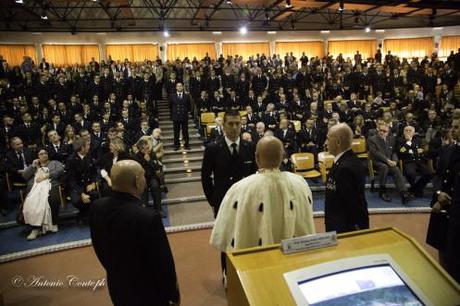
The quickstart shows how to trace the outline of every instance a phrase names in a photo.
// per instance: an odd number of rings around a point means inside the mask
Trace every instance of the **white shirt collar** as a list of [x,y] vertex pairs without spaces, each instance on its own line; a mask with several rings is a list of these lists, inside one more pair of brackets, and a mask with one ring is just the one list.
[[349,150],[346,150],[340,153],[336,156],[335,156],[334,160],[334,164],[337,163],[337,162],[343,154],[349,151],[350,150],[352,149],[347,149]]
[[225,140],[228,147],[229,147],[230,151],[232,151],[232,146],[230,146],[234,143],[238,144],[237,145],[237,150],[239,149],[240,143],[240,137],[238,137],[238,138],[235,142],[231,141],[228,137],[227,139],[227,136],[225,136]]

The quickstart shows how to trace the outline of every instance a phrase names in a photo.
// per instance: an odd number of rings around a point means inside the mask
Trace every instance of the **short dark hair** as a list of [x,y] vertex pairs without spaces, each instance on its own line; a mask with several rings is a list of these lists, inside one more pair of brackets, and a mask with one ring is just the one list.
[[83,146],[87,143],[87,141],[80,137],[81,138],[76,138],[73,143],[73,147],[75,152],[79,152]]
[[227,117],[239,117],[241,120],[241,113],[240,115],[239,111],[235,110],[229,110],[225,112],[224,116],[223,120],[224,118],[224,124],[227,120]]

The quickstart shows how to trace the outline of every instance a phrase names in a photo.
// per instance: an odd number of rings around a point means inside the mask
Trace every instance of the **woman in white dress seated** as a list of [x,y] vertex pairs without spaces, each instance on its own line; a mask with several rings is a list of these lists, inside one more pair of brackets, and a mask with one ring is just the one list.
[[64,172],[64,167],[61,162],[54,160],[49,160],[47,150],[43,148],[38,150],[38,159],[35,159],[31,165],[25,169],[22,175],[28,181],[28,194],[24,201],[23,209],[24,221],[33,228],[27,238],[29,240],[33,240],[39,235],[44,234],[49,231],[54,232],[58,232],[58,227],[57,223],[59,214],[60,200],[59,186]]

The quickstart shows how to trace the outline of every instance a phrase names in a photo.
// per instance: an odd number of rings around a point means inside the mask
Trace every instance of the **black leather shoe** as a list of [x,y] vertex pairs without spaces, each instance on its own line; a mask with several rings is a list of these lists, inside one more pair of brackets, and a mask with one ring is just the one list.
[[384,193],[379,193],[379,197],[384,201],[387,202],[391,202],[391,198],[387,193],[383,192]]
[[405,205],[409,202],[411,198],[409,194],[410,193],[405,192],[403,193],[402,193],[401,197],[401,201],[403,205]]

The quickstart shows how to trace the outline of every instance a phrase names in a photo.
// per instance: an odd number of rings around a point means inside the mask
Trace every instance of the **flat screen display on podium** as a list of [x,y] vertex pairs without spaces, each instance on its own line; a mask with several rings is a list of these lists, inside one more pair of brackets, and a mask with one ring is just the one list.
[[398,266],[389,255],[385,254],[355,257],[325,263],[285,273],[284,277],[297,305],[324,306],[352,305],[356,306],[373,305],[380,306],[391,305],[418,306],[431,304],[423,294],[404,272]]

